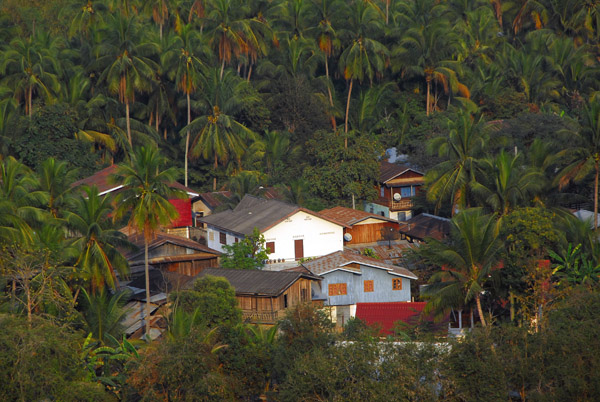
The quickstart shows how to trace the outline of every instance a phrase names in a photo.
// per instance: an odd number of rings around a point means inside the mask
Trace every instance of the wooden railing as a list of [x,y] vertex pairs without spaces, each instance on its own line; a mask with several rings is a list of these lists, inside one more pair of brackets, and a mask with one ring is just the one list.
[[169,235],[170,234],[199,241],[202,239],[206,239],[207,235],[207,230],[199,227],[183,227],[181,228],[167,228],[166,231]]
[[394,211],[399,210],[407,210],[412,208],[413,206],[413,202],[411,198],[404,198],[399,201],[393,201],[395,200],[390,201],[389,206],[390,210]]
[[279,318],[278,312],[268,312],[247,310],[243,310],[242,315],[243,321],[255,323],[274,324]]

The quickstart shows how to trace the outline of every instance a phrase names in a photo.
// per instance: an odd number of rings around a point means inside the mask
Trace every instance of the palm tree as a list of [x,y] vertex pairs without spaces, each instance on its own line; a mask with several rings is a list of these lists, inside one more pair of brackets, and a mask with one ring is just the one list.
[[349,116],[350,102],[354,80],[361,82],[366,75],[372,83],[375,72],[381,72],[384,68],[384,58],[388,53],[387,48],[371,36],[373,31],[378,31],[381,27],[381,21],[380,16],[375,8],[367,2],[358,0],[352,3],[350,10],[348,30],[343,33],[349,35],[351,42],[346,46],[341,55],[339,63],[341,72],[349,84],[346,106],[345,123],[345,146],[347,149],[348,120]]
[[48,100],[53,98],[60,88],[58,77],[60,67],[54,47],[45,48],[37,39],[40,35],[28,39],[16,38],[11,41],[8,49],[3,53],[2,62],[0,62],[0,76],[4,76],[3,83],[13,89],[14,96],[19,100],[25,98],[25,113],[31,117],[33,113],[33,99],[36,92],[42,94]]
[[206,65],[199,57],[210,54],[201,36],[199,36],[189,23],[182,27],[180,34],[174,38],[175,42],[171,48],[162,57],[163,65],[168,66],[169,78],[175,80],[178,89],[186,95],[187,113],[187,123],[184,164],[184,185],[188,186],[188,169],[190,134],[189,126],[191,122],[191,94],[195,93],[201,82],[202,71],[206,69]]
[[192,144],[192,155],[197,157],[201,155],[206,159],[212,156],[214,160],[214,171],[213,191],[217,189],[217,169],[219,160],[227,161],[230,156],[240,157],[244,151],[245,139],[254,138],[255,134],[241,123],[236,120],[236,114],[240,112],[243,106],[250,105],[257,100],[253,95],[249,95],[243,89],[249,84],[231,71],[227,71],[222,77],[217,69],[211,69],[202,80],[203,91],[201,95],[203,106],[202,115],[192,121],[185,129],[197,133]]
[[94,65],[102,70],[99,80],[106,82],[109,92],[117,94],[120,102],[125,104],[126,112],[127,136],[130,148],[132,146],[130,112],[130,104],[135,102],[135,92],[148,92],[151,88],[151,80],[158,66],[150,57],[158,51],[156,44],[140,42],[140,28],[135,17],[126,17],[118,13],[111,15],[104,31],[106,36],[103,42],[98,45],[96,52],[99,56]]
[[425,175],[428,186],[427,197],[430,201],[434,201],[439,209],[443,201],[450,197],[453,216],[458,208],[462,209],[470,207],[471,185],[474,180],[478,161],[485,147],[487,139],[487,132],[481,119],[475,122],[468,112],[461,112],[455,121],[450,123],[450,131],[447,137],[439,137],[432,140],[427,144],[429,151],[435,152],[446,160],[437,165]]
[[474,298],[483,327],[486,323],[481,303],[481,294],[493,270],[499,268],[500,253],[503,246],[499,235],[499,223],[493,215],[483,216],[478,209],[463,211],[451,221],[451,240],[447,243],[431,239],[426,245],[419,250],[419,254],[428,262],[439,266],[443,269],[433,276],[426,292],[431,299],[432,308],[441,308],[460,307],[471,302]]
[[48,195],[47,207],[54,218],[58,218],[67,208],[71,199],[72,189],[71,184],[75,181],[77,170],[69,169],[66,162],[62,161],[58,161],[53,158],[50,158],[42,163],[38,172],[39,182],[39,189]]
[[127,302],[129,291],[123,290],[112,294],[103,289],[97,293],[88,293],[84,288],[81,293],[83,297],[81,305],[83,322],[85,331],[90,334],[96,339],[103,343],[111,339],[111,337],[118,339],[122,337],[125,329],[122,323],[126,316],[127,311],[124,307]]
[[146,294],[146,324],[145,333],[149,335],[150,303],[150,293],[148,255],[148,245],[154,234],[159,227],[167,225],[178,216],[177,209],[169,202],[170,198],[182,198],[187,197],[185,193],[169,186],[177,179],[177,171],[174,167],[163,170],[167,160],[159,154],[158,150],[154,148],[141,146],[132,154],[130,164],[120,164],[111,180],[124,186],[123,191],[117,195],[115,202],[117,206],[114,216],[115,221],[128,215],[129,226],[143,232],[144,242],[145,274]]
[[481,197],[493,212],[502,216],[506,215],[514,208],[532,200],[533,196],[537,190],[542,190],[544,183],[544,176],[541,172],[531,168],[526,167],[521,164],[521,158],[520,154],[512,155],[503,150],[494,158],[490,157],[483,159],[480,163],[480,168],[482,172],[482,179],[478,182],[474,182],[472,186],[473,192]]
[[31,244],[34,240],[34,231],[32,227],[43,220],[44,214],[40,206],[44,205],[47,198],[44,192],[37,190],[39,184],[29,168],[11,156],[0,162],[0,211],[0,240],[7,242],[17,242]]
[[152,18],[155,23],[159,25],[159,35],[162,40],[163,34],[163,25],[168,21],[169,15],[169,0],[153,0],[151,1],[145,1],[143,7],[147,10],[151,12]]
[[100,196],[96,187],[83,187],[81,193],[74,197],[71,210],[66,213],[67,226],[72,234],[71,245],[77,252],[77,259],[74,265],[81,270],[82,278],[89,282],[92,294],[103,290],[107,284],[112,289],[117,289],[117,271],[122,278],[129,274],[129,266],[126,260],[117,248],[130,246],[124,234],[114,229],[110,217],[113,209],[110,199],[106,196]]
[[206,16],[206,21],[211,27],[209,34],[211,44],[218,52],[218,57],[221,64],[220,75],[221,79],[223,76],[225,65],[231,62],[233,56],[238,57],[243,55],[255,61],[259,54],[266,52],[264,41],[262,39],[259,26],[263,24],[260,20],[246,17],[247,6],[241,0],[215,0],[209,4],[210,8]]
[[594,227],[598,228],[598,197],[600,173],[600,101],[592,101],[584,110],[581,118],[579,130],[570,132],[571,138],[569,142],[572,146],[560,152],[559,155],[570,162],[562,171],[559,175],[559,188],[566,186],[571,180],[580,181],[590,174],[589,173],[594,172]]

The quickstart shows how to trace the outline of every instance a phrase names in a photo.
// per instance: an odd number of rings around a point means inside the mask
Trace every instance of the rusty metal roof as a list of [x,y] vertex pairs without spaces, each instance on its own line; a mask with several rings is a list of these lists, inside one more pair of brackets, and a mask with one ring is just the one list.
[[195,279],[208,275],[223,277],[229,281],[236,291],[236,295],[250,295],[271,297],[275,297],[280,295],[297,281],[301,278],[313,280],[320,280],[321,278],[317,276],[300,272],[271,271],[255,270],[244,270],[217,268],[206,268],[185,286],[191,288]]
[[385,183],[390,180],[406,172],[406,171],[410,170],[416,173],[423,174],[423,173],[416,170],[407,165],[403,164],[403,165],[391,163],[384,161],[380,162],[380,172],[379,183]]
[[328,217],[344,223],[350,226],[370,218],[382,221],[390,222],[398,224],[398,221],[393,219],[370,213],[363,211],[340,206],[337,206],[332,208],[323,210],[319,212],[320,215]]
[[[154,236],[150,241],[148,246],[149,250],[157,248],[168,243],[176,245],[201,252],[213,254],[219,257],[222,253],[207,246],[190,239],[179,236],[169,234],[162,232],[156,232]],[[144,238],[142,234],[136,232],[128,234],[126,229],[122,229],[128,236],[128,240],[137,247],[137,250],[126,254],[125,256],[130,262],[141,256],[143,259],[144,245]],[[182,254],[183,257],[187,256]],[[165,259],[167,256],[163,256]]]
[[348,227],[345,224],[307,209],[285,202],[273,199],[266,199],[246,194],[234,210],[229,210],[203,217],[200,221],[212,226],[243,235],[250,235],[256,226],[262,233],[295,213],[302,211],[314,216],[318,217],[343,227]]
[[399,232],[413,238],[420,240],[424,240],[429,237],[437,240],[441,240],[449,236],[451,223],[450,219],[445,218],[425,213],[423,213],[414,217],[400,225]]
[[361,274],[361,266],[367,266],[386,270],[389,273],[404,277],[417,280],[417,276],[407,269],[394,265],[386,263],[381,260],[364,256],[348,250],[338,251],[316,259],[304,262],[301,264],[314,274],[321,275],[338,269],[350,271],[354,273]]

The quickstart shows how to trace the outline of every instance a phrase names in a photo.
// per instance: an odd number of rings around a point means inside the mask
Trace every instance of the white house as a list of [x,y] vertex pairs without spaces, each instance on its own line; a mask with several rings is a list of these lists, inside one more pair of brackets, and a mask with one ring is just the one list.
[[224,252],[223,246],[235,243],[252,233],[256,226],[264,236],[267,248],[270,252],[269,259],[279,261],[293,261],[303,258],[320,256],[343,249],[343,231],[346,225],[337,221],[296,205],[273,199],[267,199],[246,195],[234,210],[230,210],[204,217],[199,220],[207,225],[207,245],[213,249]]

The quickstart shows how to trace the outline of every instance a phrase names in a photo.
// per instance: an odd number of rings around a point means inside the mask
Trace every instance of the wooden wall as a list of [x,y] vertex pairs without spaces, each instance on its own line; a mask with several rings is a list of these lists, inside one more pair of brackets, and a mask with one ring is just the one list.
[[218,260],[215,256],[215,258],[200,260],[191,261],[173,262],[166,263],[158,265],[160,268],[169,272],[175,272],[182,275],[195,276],[199,274],[203,269],[207,268],[211,268],[218,267]]
[[[311,280],[302,278],[297,281],[281,295],[277,297],[257,296],[237,296],[238,304],[240,308],[244,311],[254,310],[260,312],[276,312],[285,309],[284,304],[285,295],[287,296],[288,308],[291,308],[301,303],[307,302],[311,302]],[[304,290],[305,299],[303,299],[303,294],[302,290]]]
[[398,229],[398,224],[390,222],[384,222],[382,223],[374,224],[356,225],[351,228],[346,228],[344,233],[348,233],[352,235],[352,240],[348,242],[345,242],[345,244],[356,244],[376,242],[382,239],[381,229],[385,227],[390,227],[396,230]]

